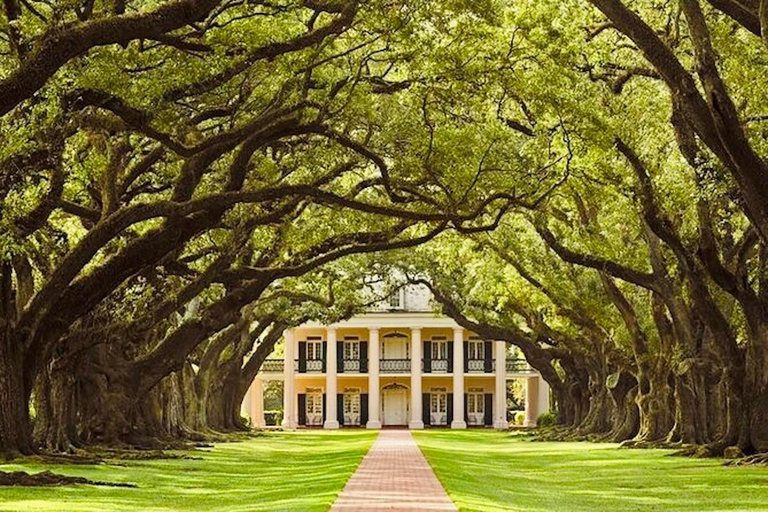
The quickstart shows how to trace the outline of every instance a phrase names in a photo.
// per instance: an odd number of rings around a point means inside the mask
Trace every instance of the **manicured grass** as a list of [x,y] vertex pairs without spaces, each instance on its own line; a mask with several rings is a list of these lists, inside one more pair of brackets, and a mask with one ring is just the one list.
[[102,481],[135,483],[140,487],[136,489],[78,485],[50,488],[0,487],[0,510],[51,511],[81,512],[115,510],[123,512],[178,511],[326,511],[356,468],[376,436],[375,432],[359,430],[333,432],[311,431],[287,433],[270,433],[244,442],[220,444],[210,451],[189,453],[203,460],[165,460],[121,462],[124,466],[110,465],[88,466],[24,464],[0,464],[0,470],[35,472],[45,470]]
[[667,456],[670,451],[621,449],[611,444],[532,442],[518,435],[489,431],[434,431],[415,432],[417,442],[451,497],[462,511],[565,511],[569,512],[679,510],[693,511],[738,510],[768,510],[768,467],[724,467],[721,460],[706,460]]

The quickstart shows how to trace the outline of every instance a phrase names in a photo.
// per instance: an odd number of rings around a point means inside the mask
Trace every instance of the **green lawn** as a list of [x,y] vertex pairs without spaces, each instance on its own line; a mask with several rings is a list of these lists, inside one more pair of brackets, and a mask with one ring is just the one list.
[[0,510],[88,512],[105,510],[146,512],[153,511],[326,511],[357,466],[375,438],[376,432],[359,430],[333,432],[317,431],[290,433],[271,433],[245,442],[220,444],[208,452],[192,453],[203,460],[161,460],[120,463],[126,465],[60,466],[28,464],[0,464],[0,470],[37,472],[46,469],[59,473],[103,481],[130,482],[139,485],[138,489],[87,486],[81,485],[47,488],[0,487]]
[[675,510],[698,511],[731,510],[768,510],[768,467],[724,467],[721,460],[706,460],[667,456],[670,451],[620,449],[611,444],[531,442],[514,434],[485,431],[434,431],[416,432],[416,440],[451,497],[462,511],[588,511]]

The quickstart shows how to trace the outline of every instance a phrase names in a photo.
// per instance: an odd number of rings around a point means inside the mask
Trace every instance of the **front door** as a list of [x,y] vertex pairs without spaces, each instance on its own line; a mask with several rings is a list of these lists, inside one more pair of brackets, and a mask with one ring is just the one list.
[[468,425],[484,425],[484,407],[485,403],[484,398],[484,393],[478,392],[471,392],[467,394],[467,403]]
[[319,392],[308,392],[306,395],[306,418],[308,426],[323,426],[323,394]]
[[360,395],[359,390],[349,392],[345,391],[344,396],[344,422],[345,426],[360,426]]
[[407,407],[408,403],[407,396],[407,389],[403,388],[396,388],[394,389],[386,389],[383,398],[383,424],[389,426],[397,425],[401,426],[407,424]]
[[436,426],[447,425],[447,394],[444,390],[438,391],[433,390],[430,394],[430,424]]
[[382,359],[408,359],[408,344],[407,339],[399,338],[395,338],[393,339],[386,339],[382,347]]

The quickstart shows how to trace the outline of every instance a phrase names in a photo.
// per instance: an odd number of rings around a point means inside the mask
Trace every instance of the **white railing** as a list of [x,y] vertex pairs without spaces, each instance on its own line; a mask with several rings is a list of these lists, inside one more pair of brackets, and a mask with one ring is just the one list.
[[306,362],[306,372],[323,372],[323,360],[311,360],[307,359]]
[[385,373],[406,373],[410,372],[410,359],[381,359],[380,362],[380,372]]
[[468,359],[468,372],[485,372],[485,359]]
[[361,366],[361,361],[358,359],[344,359],[343,361],[342,368],[343,372],[360,372]]
[[445,373],[449,372],[448,363],[449,363],[448,359],[431,359],[431,373]]

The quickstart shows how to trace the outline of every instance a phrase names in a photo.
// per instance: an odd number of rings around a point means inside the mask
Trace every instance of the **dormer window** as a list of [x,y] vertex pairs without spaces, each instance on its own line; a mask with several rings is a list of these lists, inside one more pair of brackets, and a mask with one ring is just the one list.
[[390,295],[387,299],[387,305],[389,309],[398,309],[396,310],[404,309],[404,302],[405,289],[398,289]]

